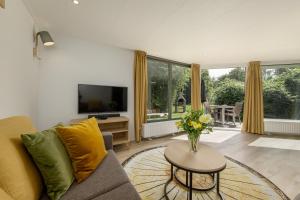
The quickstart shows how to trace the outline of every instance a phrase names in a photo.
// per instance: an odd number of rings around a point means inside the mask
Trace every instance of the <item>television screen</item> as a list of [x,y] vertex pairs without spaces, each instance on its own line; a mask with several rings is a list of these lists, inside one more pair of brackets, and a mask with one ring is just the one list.
[[78,87],[78,113],[91,113],[114,112],[123,112],[127,111],[127,87],[102,86],[98,85],[93,85],[79,84]]

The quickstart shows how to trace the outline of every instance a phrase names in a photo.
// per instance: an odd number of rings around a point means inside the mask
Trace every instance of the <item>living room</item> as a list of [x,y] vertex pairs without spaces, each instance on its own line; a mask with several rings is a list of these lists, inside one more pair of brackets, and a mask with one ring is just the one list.
[[[300,84],[299,1],[293,0],[284,1],[258,0],[249,2],[240,0],[224,1],[189,0],[145,1],[27,0],[0,0],[0,53],[1,57],[0,72],[1,89],[0,112],[0,199],[11,200],[66,199],[110,199],[175,199],[300,199],[300,133]],[[70,142],[70,137],[76,137],[78,143]],[[81,151],[76,149],[72,154],[73,146],[81,147]]]

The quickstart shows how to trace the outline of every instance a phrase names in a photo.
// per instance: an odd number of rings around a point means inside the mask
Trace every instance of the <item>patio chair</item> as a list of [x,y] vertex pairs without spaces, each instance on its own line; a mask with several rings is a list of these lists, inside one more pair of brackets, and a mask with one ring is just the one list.
[[232,117],[232,119],[235,126],[236,118],[238,118],[240,124],[241,124],[241,120],[240,115],[242,111],[243,106],[243,102],[236,102],[234,108],[232,109],[227,109],[225,112],[225,117]]
[[211,107],[208,101],[207,101],[203,103],[204,105],[205,111],[206,113],[211,115],[214,119],[215,122],[219,117],[219,115],[220,113],[214,109],[211,109]]

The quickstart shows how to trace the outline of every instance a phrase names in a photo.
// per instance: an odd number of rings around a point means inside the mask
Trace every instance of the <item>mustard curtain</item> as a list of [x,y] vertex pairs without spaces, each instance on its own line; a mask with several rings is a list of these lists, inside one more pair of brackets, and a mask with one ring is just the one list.
[[201,107],[201,95],[200,97],[201,92],[200,69],[200,65],[198,64],[192,64],[191,67],[192,76],[191,81],[191,98],[192,110],[199,110]]
[[5,8],[5,0],[0,0],[0,7]]
[[243,124],[242,130],[249,133],[263,134],[264,132],[264,119],[263,92],[262,79],[260,63],[259,61],[253,61],[255,62],[250,62],[248,68],[247,68],[245,88],[245,101],[244,105]]
[[148,81],[147,78],[147,56],[145,52],[141,51],[135,51],[134,72],[134,116],[135,132],[135,136],[136,142],[140,142],[141,141],[142,133],[142,129],[143,123],[147,122],[146,121],[147,109],[147,86]]

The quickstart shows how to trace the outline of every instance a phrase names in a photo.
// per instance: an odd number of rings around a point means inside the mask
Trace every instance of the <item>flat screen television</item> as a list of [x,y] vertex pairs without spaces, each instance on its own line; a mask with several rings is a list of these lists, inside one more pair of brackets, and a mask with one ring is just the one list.
[[117,112],[123,112],[127,111],[127,87],[104,86],[100,85],[94,85],[78,84],[78,113],[94,113]]

